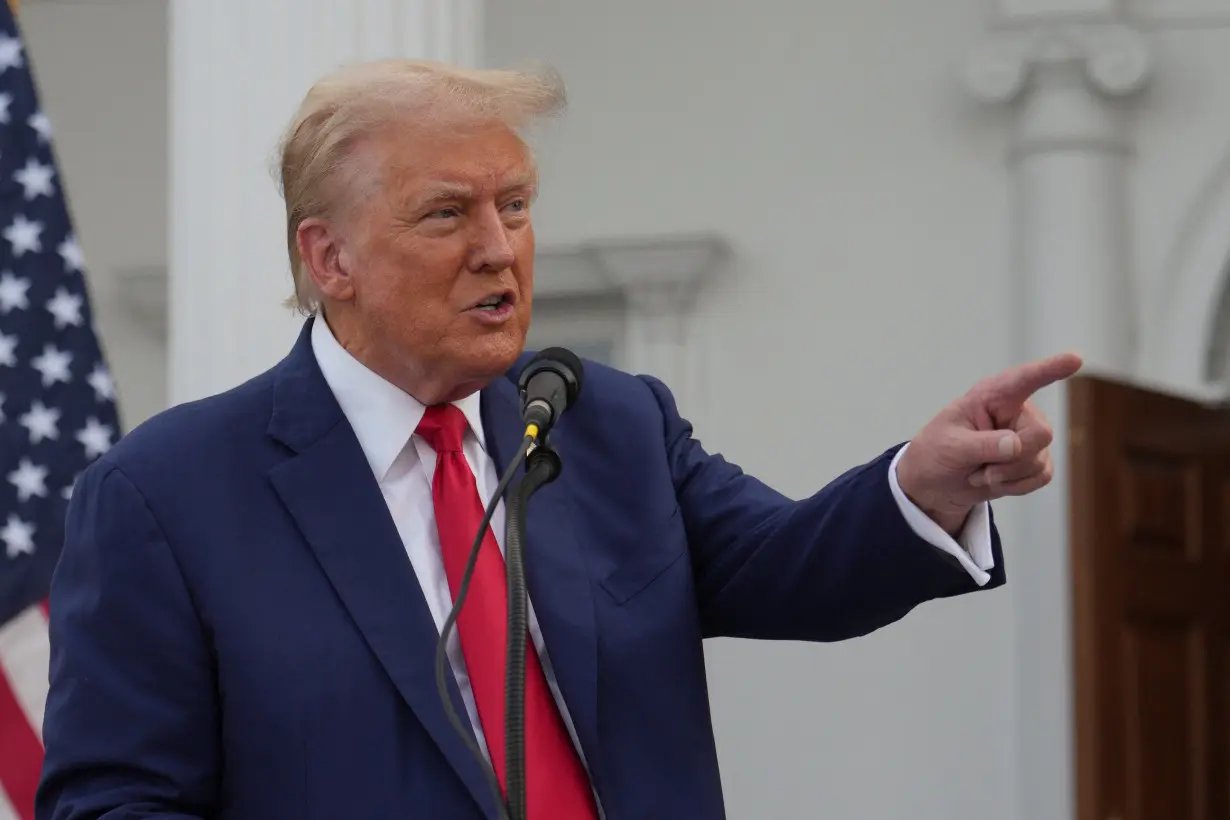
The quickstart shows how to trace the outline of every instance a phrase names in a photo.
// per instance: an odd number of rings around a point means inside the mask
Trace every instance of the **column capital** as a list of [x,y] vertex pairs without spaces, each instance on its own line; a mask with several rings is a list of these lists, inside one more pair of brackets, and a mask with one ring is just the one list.
[[728,249],[720,235],[699,234],[639,239],[597,241],[589,243],[588,249],[606,278],[627,296],[631,309],[649,315],[667,314],[681,316],[690,309],[707,279],[711,277]]
[[1110,17],[1081,18],[1055,12],[1047,14],[1015,15],[1002,19],[970,54],[965,71],[965,86],[974,96],[984,101],[1008,103],[1021,97],[1034,74],[1049,68],[1075,68],[1095,92],[1108,97],[1132,96],[1146,85],[1153,71],[1153,56],[1148,40],[1140,31],[1121,19]]

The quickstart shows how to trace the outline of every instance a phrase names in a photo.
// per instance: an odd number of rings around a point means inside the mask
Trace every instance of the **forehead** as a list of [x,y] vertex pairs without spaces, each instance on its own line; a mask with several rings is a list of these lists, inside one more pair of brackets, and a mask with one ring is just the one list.
[[532,185],[536,180],[536,171],[528,148],[518,135],[504,125],[429,128],[411,125],[386,128],[373,140],[375,171],[385,183],[386,191],[399,199],[435,195],[448,188],[478,196],[495,194],[511,185]]

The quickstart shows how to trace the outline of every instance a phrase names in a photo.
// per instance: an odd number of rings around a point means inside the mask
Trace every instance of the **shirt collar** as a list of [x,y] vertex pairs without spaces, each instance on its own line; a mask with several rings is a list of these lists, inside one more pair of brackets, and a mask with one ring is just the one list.
[[[377,480],[383,480],[416,429],[425,411],[425,405],[368,368],[342,347],[321,314],[314,318],[311,334],[312,349],[324,377],[352,428]],[[481,419],[481,394],[476,392],[453,403],[462,411],[481,448],[486,449]]]

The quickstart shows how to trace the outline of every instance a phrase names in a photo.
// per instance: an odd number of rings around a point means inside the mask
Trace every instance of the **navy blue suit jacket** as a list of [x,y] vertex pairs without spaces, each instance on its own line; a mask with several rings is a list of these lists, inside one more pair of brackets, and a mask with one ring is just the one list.
[[[497,816],[479,768],[447,721],[433,682],[437,633],[404,548],[361,448],[317,366],[306,330],[287,358],[267,373],[227,393],[166,411],[132,432],[81,476],[70,507],[67,536],[51,595],[52,673],[45,722],[46,762],[35,815],[40,820],[160,818],[238,820],[475,820]],[[978,590],[964,569],[910,531],[891,494],[886,470],[897,447],[846,473],[808,499],[792,501],[700,446],[663,383],[588,363],[583,394],[552,434],[565,472],[532,500],[526,553],[529,592],[600,798],[610,820],[711,820],[725,816],[701,650],[706,637],[831,641],[860,636],[898,620],[922,602]],[[501,470],[522,439],[515,377],[526,359],[482,392],[481,406],[487,441]],[[996,570],[988,588],[1004,583],[999,535],[993,535]]]

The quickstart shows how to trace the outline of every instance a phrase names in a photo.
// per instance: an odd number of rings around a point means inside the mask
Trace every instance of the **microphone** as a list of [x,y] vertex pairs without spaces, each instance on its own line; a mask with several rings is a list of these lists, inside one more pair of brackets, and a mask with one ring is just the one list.
[[583,378],[583,368],[580,360],[573,352],[561,347],[552,347],[541,351],[534,356],[520,374],[518,385],[522,401],[522,416],[527,429],[526,434],[536,441],[541,437],[545,437],[567,407],[576,401],[581,389]]

